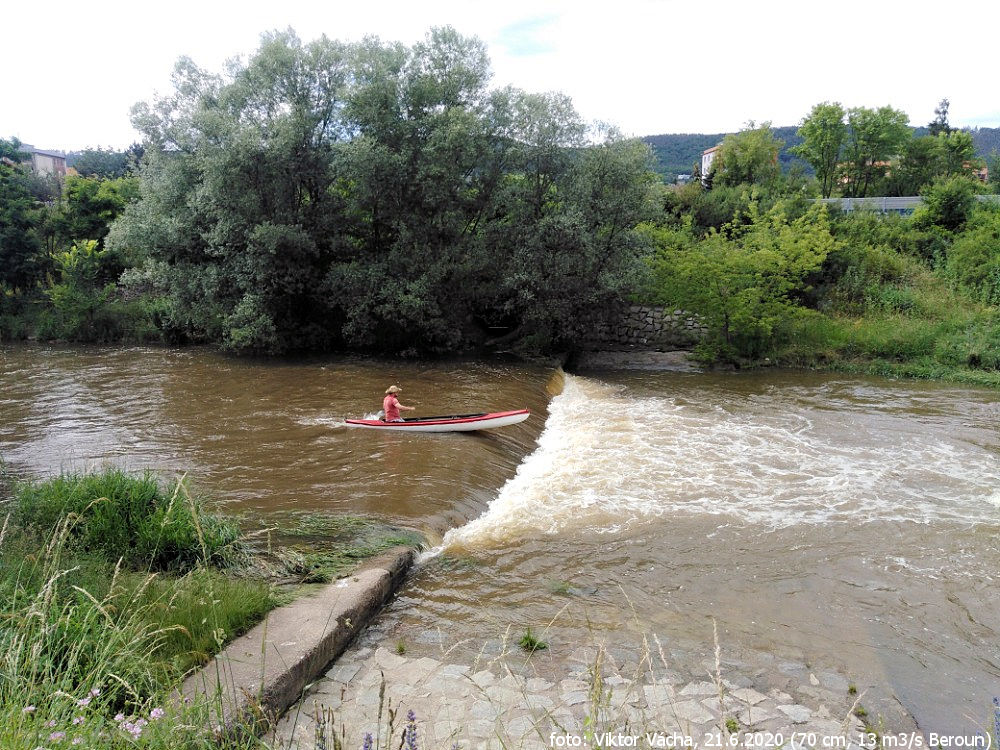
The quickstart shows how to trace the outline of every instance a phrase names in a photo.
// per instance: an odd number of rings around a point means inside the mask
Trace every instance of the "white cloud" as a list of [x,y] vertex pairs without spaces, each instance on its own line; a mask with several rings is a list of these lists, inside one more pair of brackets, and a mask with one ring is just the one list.
[[7,17],[16,33],[6,35],[0,53],[4,81],[0,104],[0,137],[17,136],[40,147],[69,149],[97,145],[124,146],[139,137],[127,123],[130,105],[169,89],[169,74],[178,56],[189,55],[202,67],[218,71],[226,58],[252,53],[262,31],[291,26],[306,40],[324,33],[332,38],[357,39],[368,34],[412,44],[433,25],[451,24],[463,33],[479,35],[489,46],[497,85],[513,84],[532,91],[559,90],[570,95],[584,118],[611,122],[630,134],[733,131],[749,120],[795,125],[817,101],[836,100],[848,106],[889,104],[906,111],[915,125],[929,122],[939,98],[950,98],[952,124],[1000,126],[988,73],[995,61],[979,30],[988,33],[1000,19],[1000,4],[962,0],[925,10],[911,2],[843,0],[839,3],[777,2],[680,2],[673,0],[621,0],[599,4],[519,0],[489,5],[464,1],[351,3],[296,0],[236,3],[186,0],[154,4],[115,1],[102,3],[58,2],[34,9],[19,3]]

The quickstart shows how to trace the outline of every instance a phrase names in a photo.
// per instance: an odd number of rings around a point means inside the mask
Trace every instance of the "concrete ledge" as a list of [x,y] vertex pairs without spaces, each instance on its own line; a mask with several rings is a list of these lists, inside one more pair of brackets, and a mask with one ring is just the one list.
[[633,350],[607,351],[581,351],[574,354],[568,365],[572,371],[589,370],[620,369],[685,372],[699,372],[703,371],[689,358],[690,351],[665,351]]
[[240,730],[244,724],[251,723],[261,732],[282,712],[299,699],[304,688],[318,676],[326,666],[342,653],[352,639],[396,592],[414,561],[416,551],[407,547],[395,547],[366,563],[353,575],[329,584],[320,591],[273,610],[264,621],[231,643],[205,666],[185,680],[180,691],[182,697],[194,701],[208,700],[215,709],[215,722],[227,733]]

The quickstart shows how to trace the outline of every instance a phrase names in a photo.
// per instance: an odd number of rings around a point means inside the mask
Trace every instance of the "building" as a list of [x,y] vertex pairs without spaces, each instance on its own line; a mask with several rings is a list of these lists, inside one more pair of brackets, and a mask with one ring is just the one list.
[[29,144],[22,143],[20,147],[21,151],[29,154],[32,170],[37,174],[44,176],[54,176],[61,178],[66,176],[67,170],[65,154],[58,152],[38,149]]
[[703,151],[701,161],[701,176],[703,184],[707,181],[712,165],[721,149],[722,144],[717,144],[717,145]]

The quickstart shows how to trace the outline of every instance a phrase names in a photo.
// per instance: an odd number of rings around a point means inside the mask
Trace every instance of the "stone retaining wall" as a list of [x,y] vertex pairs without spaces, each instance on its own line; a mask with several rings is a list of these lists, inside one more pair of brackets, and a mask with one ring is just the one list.
[[635,348],[658,349],[689,349],[706,335],[707,329],[697,315],[679,309],[641,305],[633,305],[610,311],[605,315],[605,322],[597,324],[585,344],[586,348],[599,350],[606,349]]

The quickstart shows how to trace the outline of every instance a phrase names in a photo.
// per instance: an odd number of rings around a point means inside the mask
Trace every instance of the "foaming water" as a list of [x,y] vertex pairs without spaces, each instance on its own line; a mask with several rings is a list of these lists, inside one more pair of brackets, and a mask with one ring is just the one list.
[[584,532],[614,533],[662,519],[694,514],[718,516],[722,522],[755,524],[774,529],[802,523],[852,523],[878,521],[996,521],[1000,464],[994,451],[937,431],[924,430],[893,415],[831,420],[829,412],[811,408],[790,410],[790,398],[775,394],[692,404],[683,393],[674,397],[633,393],[624,386],[568,375],[562,393],[553,399],[549,417],[536,448],[480,518],[446,534],[445,545],[499,544],[523,536]]

